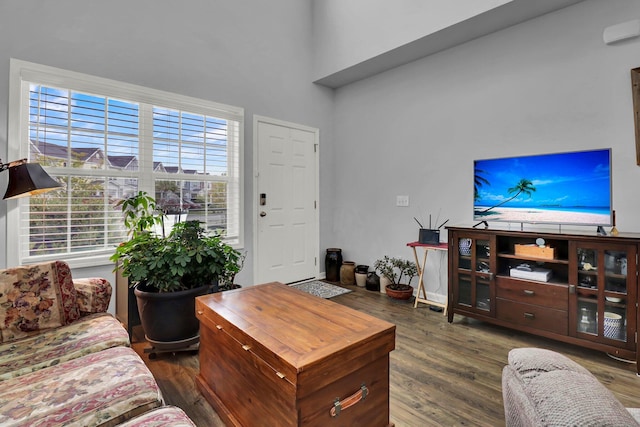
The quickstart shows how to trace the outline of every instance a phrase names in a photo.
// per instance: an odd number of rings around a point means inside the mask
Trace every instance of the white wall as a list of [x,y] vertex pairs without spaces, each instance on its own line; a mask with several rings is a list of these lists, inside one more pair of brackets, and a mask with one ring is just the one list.
[[[342,247],[346,259],[369,264],[383,255],[412,256],[405,243],[418,238],[413,216],[451,218],[450,224],[472,222],[472,159],[606,147],[613,147],[614,199],[620,231],[640,231],[640,201],[634,189],[640,177],[640,169],[636,164],[629,70],[640,65],[640,38],[614,46],[604,46],[601,32],[607,26],[640,17],[640,0],[586,1],[344,87],[335,92],[312,85],[311,1],[290,0],[225,2],[205,0],[175,2],[168,0],[114,0],[105,2],[22,0],[0,0],[0,68],[7,77],[11,57],[244,107],[246,112],[245,139],[245,232],[249,257],[239,281],[252,284],[252,175],[252,115],[258,114],[320,128],[320,185],[321,255],[327,247]],[[8,81],[0,79],[0,155],[5,161]],[[0,202],[0,241],[6,241],[6,205]],[[410,195],[409,208],[395,208],[395,195]],[[446,276],[444,257],[433,256],[436,269]],[[79,275],[103,274],[107,267],[73,273]],[[0,266],[6,263],[6,247],[0,247]],[[446,278],[440,278],[440,295],[446,288]],[[0,189],[6,184],[6,174],[0,174]]]
[[[239,283],[252,284],[253,230],[252,176],[253,115],[257,114],[314,127],[321,128],[321,162],[330,164],[331,147],[324,147],[332,138],[331,115],[332,91],[311,84],[311,7],[309,1],[277,0],[266,2],[246,0],[222,1],[200,0],[179,1],[167,0],[118,0],[88,2],[77,0],[59,0],[54,2],[38,0],[0,1],[0,77],[0,125],[0,157],[6,161],[6,148],[9,58],[14,58],[224,103],[245,108],[245,245],[249,255],[244,269],[237,279]],[[6,241],[6,204],[0,202],[0,242]],[[110,273],[110,267],[74,271],[75,276]],[[0,267],[6,265],[6,247],[0,246]],[[320,203],[331,207],[331,200],[324,194]],[[6,186],[6,174],[2,174],[0,185]],[[321,238],[322,248],[328,244]]]
[[[472,222],[472,165],[473,159],[611,147],[613,151],[613,194],[619,230],[640,232],[640,199],[637,192],[640,170],[636,163],[630,69],[640,66],[640,38],[610,46],[603,45],[602,36],[604,27],[640,17],[640,0],[589,0],[450,49],[337,90],[335,101],[335,147],[332,160],[335,184],[330,246],[342,248],[346,259],[369,265],[385,254],[410,258],[406,243],[417,239],[417,226],[412,217],[425,218],[440,213],[440,219],[450,218],[450,225]],[[396,195],[410,195],[410,208],[395,207]],[[437,266],[446,277],[446,269],[439,260]],[[446,280],[441,280],[441,292],[446,288]]]
[[315,60],[314,75],[316,79],[336,72],[439,31],[509,2],[513,0],[458,0],[454,2],[447,0],[395,0],[392,5],[386,0],[314,0],[313,18],[315,35]]

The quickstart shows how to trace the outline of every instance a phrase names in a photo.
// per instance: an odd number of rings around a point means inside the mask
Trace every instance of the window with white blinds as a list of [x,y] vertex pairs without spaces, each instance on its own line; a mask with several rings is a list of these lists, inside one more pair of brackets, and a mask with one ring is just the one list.
[[28,198],[18,199],[8,218],[8,239],[13,232],[18,244],[17,258],[8,265],[31,263],[51,259],[107,259],[114,247],[126,238],[121,213],[115,206],[118,201],[141,191],[154,195],[158,205],[168,216],[168,221],[199,220],[208,231],[220,233],[234,246],[242,246],[241,207],[242,193],[241,182],[243,110],[238,108],[24,62],[11,60],[11,85],[20,87],[18,101],[10,102],[10,114],[17,118],[20,127],[9,131],[18,138],[10,140],[10,158],[28,157],[30,161],[42,164],[46,171],[63,185],[61,189]]

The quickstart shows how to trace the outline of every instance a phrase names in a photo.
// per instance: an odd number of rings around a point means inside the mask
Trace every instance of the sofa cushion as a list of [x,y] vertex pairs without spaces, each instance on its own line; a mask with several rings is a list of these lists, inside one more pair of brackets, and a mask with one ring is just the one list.
[[114,347],[15,378],[4,381],[0,390],[0,425],[37,426],[66,425],[111,427],[161,405],[162,401],[161,393],[151,373],[142,360],[130,347]]
[[110,301],[112,293],[112,288],[110,283],[106,279],[94,277],[95,278],[87,278],[73,279],[73,284],[76,290],[77,296],[77,301],[81,315],[86,315],[91,313],[104,312],[108,311]]
[[34,332],[71,323],[80,317],[76,293],[71,276],[71,272],[67,264],[61,261],[50,262],[0,270],[0,319],[1,337],[3,342],[24,337]]
[[39,334],[0,344],[0,381],[15,377],[44,368],[112,347],[130,345],[127,331],[121,326],[120,322],[111,315],[106,313],[100,313],[84,317],[72,324],[44,331]]
[[537,408],[531,401],[522,378],[518,373],[510,364],[503,368],[502,377],[502,388],[505,416],[505,425],[508,427],[526,427],[540,425],[540,418],[538,415]]
[[636,421],[636,422],[640,423],[640,408],[627,408],[627,410],[633,417]]
[[524,378],[534,378],[543,373],[559,370],[565,370],[590,375],[589,371],[577,363],[566,357],[556,352],[550,350],[539,348],[517,348],[510,351],[508,355],[508,363]]
[[197,427],[186,414],[180,408],[173,406],[164,406],[148,412],[139,416],[120,425],[120,427]]
[[589,371],[561,354],[547,350],[532,348],[513,349],[509,354],[509,365],[504,368],[502,379],[506,426],[591,426],[595,427],[614,426],[633,426],[638,425],[632,416],[607,388],[602,385]]
[[530,381],[527,388],[528,394],[540,417],[541,425],[548,426],[566,426],[570,425],[583,426],[628,426],[637,425],[631,415],[617,399],[600,383],[593,376],[569,371],[560,371],[547,372]]

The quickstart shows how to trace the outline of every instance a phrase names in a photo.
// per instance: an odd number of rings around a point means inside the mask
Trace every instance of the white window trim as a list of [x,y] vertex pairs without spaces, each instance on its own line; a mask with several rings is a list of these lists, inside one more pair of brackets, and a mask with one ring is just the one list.
[[[238,214],[239,240],[233,247],[244,248],[244,179],[243,175],[244,153],[244,108],[226,105],[206,100],[168,92],[34,63],[11,58],[10,61],[7,146],[7,160],[14,160],[29,157],[28,146],[25,141],[29,134],[27,121],[22,120],[28,113],[26,103],[21,105],[21,99],[28,99],[29,83],[33,81],[43,84],[99,95],[125,99],[129,101],[163,105],[170,101],[172,107],[206,115],[214,115],[220,118],[239,122],[239,145],[238,149],[239,173],[237,178],[239,182],[239,205]],[[7,211],[6,232],[7,259],[5,265],[19,265],[21,250],[16,250],[15,245],[20,241],[18,227],[11,226],[19,222],[18,200],[6,200]],[[74,257],[65,254],[64,259],[73,267],[82,267],[111,264],[110,253],[102,255]],[[154,177],[143,173],[139,175],[142,181]],[[58,254],[53,259],[63,258]],[[141,126],[148,125],[143,120]],[[140,155],[150,155],[146,151]]]

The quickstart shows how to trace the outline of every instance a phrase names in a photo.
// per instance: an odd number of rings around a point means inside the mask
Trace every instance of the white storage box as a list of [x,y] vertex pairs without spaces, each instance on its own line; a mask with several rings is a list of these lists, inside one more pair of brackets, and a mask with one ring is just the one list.
[[548,282],[552,276],[552,271],[548,269],[538,268],[534,268],[530,271],[513,268],[510,271],[510,276],[512,277],[540,281]]

